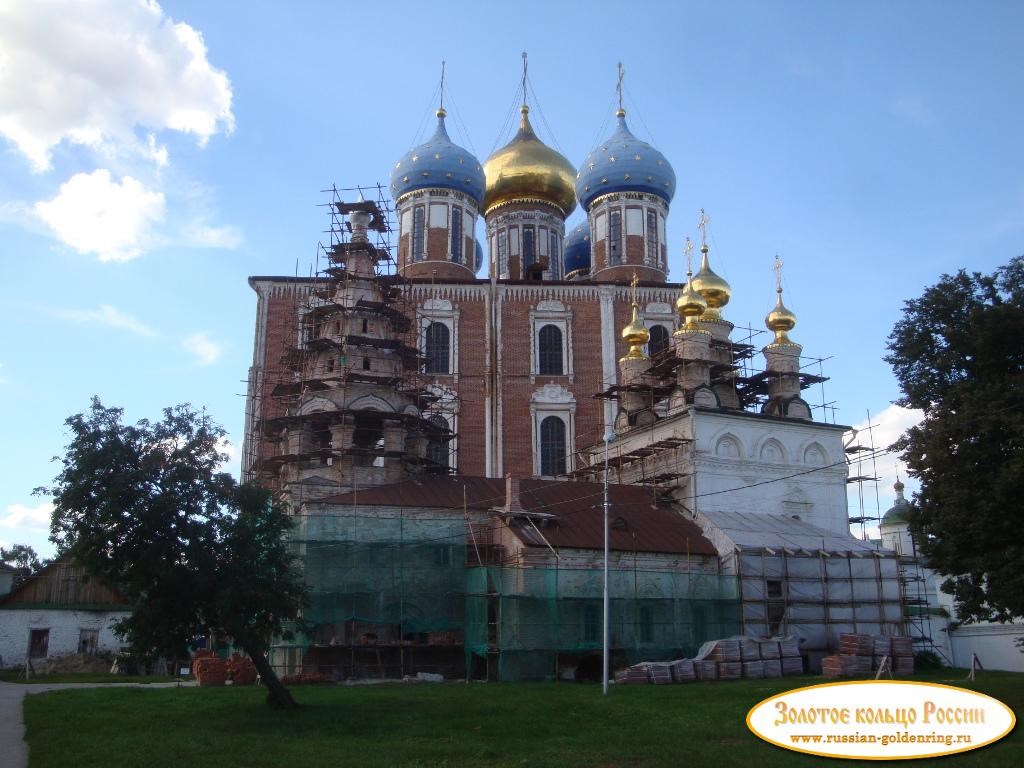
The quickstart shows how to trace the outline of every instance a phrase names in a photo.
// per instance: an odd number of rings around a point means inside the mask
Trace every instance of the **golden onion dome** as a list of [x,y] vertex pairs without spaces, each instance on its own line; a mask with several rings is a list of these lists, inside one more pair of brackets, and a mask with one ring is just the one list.
[[710,268],[708,256],[708,248],[706,243],[701,247],[702,257],[701,268],[690,282],[693,290],[700,294],[707,302],[707,308],[703,315],[703,319],[716,320],[721,318],[720,309],[728,303],[731,297],[731,288],[728,283]]
[[783,305],[782,298],[782,290],[778,287],[777,292],[778,296],[776,306],[765,316],[765,324],[767,328],[775,333],[774,344],[793,344],[786,333],[795,327],[797,320],[796,315]]
[[697,320],[708,309],[708,303],[703,296],[692,287],[693,280],[692,273],[687,272],[687,281],[676,301],[676,309],[684,323],[682,330],[700,330]]
[[648,343],[650,336],[649,330],[639,321],[638,312],[638,305],[634,303],[632,309],[632,318],[629,324],[624,327],[621,333],[621,337],[623,341],[631,346],[629,357],[644,357],[641,349],[639,348]]
[[492,154],[483,165],[486,182],[483,204],[484,214],[498,205],[512,202],[538,200],[554,205],[567,217],[576,206],[575,183],[576,171],[566,158],[540,141],[533,130],[528,117],[529,108],[525,104],[521,109],[521,124],[518,132],[509,143]]

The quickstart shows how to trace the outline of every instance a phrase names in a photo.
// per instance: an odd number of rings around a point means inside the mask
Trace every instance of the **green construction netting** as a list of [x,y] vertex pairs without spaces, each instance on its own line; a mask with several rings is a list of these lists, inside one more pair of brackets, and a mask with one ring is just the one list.
[[[275,643],[272,660],[283,672],[316,671],[341,679],[356,677],[399,677],[420,671],[439,672],[448,676],[514,680],[562,677],[585,657],[599,655],[601,647],[602,570],[591,568],[475,566],[479,553],[463,517],[432,518],[349,514],[303,518],[292,539],[309,587],[305,632]],[[621,663],[692,656],[704,641],[738,633],[740,620],[737,579],[716,574],[619,568],[610,571],[610,631],[615,659]]]

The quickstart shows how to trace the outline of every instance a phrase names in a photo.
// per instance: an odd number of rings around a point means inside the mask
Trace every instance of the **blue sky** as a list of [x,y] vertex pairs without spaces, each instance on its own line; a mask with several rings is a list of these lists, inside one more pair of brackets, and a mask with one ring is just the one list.
[[[683,238],[695,235],[700,207],[708,210],[713,264],[735,289],[726,317],[759,328],[774,299],[772,258],[783,257],[786,301],[801,319],[792,336],[825,362],[825,400],[836,404],[835,421],[860,425],[871,412],[881,445],[914,418],[890,406],[900,393],[881,356],[903,301],[960,266],[988,272],[1024,250],[1023,52],[1024,6],[1011,2],[750,2],[530,2],[441,6],[397,1],[380,6],[328,3],[0,2],[0,225],[0,424],[0,543],[26,542],[46,551],[46,501],[30,493],[53,478],[67,415],[86,409],[94,393],[135,420],[182,401],[205,407],[241,445],[246,371],[251,360],[255,297],[245,281],[249,275],[309,273],[324,222],[322,188],[386,182],[393,161],[430,132],[441,60],[447,61],[449,132],[482,160],[508,137],[507,117],[517,103],[522,51],[528,50],[536,130],[576,165],[612,130],[617,62],[623,61],[630,126],[669,157],[679,179],[669,223],[672,277],[683,278]],[[892,467],[882,466],[881,509],[889,506]],[[868,512],[875,508],[876,490],[867,488]]]

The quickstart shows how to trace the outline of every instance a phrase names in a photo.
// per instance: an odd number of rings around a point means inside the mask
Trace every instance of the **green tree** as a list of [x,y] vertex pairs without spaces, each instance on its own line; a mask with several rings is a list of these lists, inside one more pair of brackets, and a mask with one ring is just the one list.
[[947,577],[942,588],[955,597],[960,621],[968,623],[981,620],[1004,621],[1024,615],[1024,508],[1020,502],[1024,497],[1024,257],[1017,257],[990,275],[960,271],[955,275],[945,275],[919,298],[905,302],[904,313],[888,339],[889,361],[904,394],[899,405],[924,411],[924,421],[909,430],[897,444],[911,474],[922,483],[909,524],[930,566]]
[[31,546],[23,544],[14,544],[8,548],[0,547],[0,562],[15,569],[17,573],[14,578],[14,586],[18,585],[31,575],[41,569],[49,561],[42,561]]
[[291,521],[264,489],[239,484],[218,469],[226,457],[218,447],[226,433],[187,405],[166,409],[160,422],[141,421],[132,426],[122,423],[122,409],[106,408],[94,397],[89,413],[72,415],[65,423],[71,434],[54,487],[36,489],[55,498],[50,540],[88,571],[120,590],[131,603],[131,614],[118,629],[138,650],[179,656],[190,638],[198,634],[227,635],[249,654],[268,689],[268,703],[284,708],[295,704],[266,659],[271,638],[300,612],[304,589],[285,540]]

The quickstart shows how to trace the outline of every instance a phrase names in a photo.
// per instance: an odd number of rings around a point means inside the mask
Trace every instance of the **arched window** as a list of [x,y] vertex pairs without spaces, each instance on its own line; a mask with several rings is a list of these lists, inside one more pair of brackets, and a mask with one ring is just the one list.
[[561,329],[555,325],[547,324],[542,327],[538,334],[538,375],[563,375],[563,341]]
[[541,468],[541,475],[548,476],[564,475],[566,471],[566,429],[565,422],[557,416],[549,416],[542,421],[540,426]]
[[426,326],[424,333],[424,372],[430,374],[450,374],[450,329],[443,323],[433,322]]
[[649,356],[653,358],[667,351],[670,345],[670,336],[668,331],[663,325],[653,325],[649,330],[650,337],[648,346]]
[[[437,435],[432,435],[429,440],[427,445],[426,460],[430,462],[438,467],[447,469],[449,466],[449,449],[447,440],[438,438]],[[444,431],[440,434],[446,434],[449,428],[447,422],[444,417],[438,414],[434,414],[429,418],[429,422],[439,430]]]

